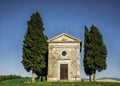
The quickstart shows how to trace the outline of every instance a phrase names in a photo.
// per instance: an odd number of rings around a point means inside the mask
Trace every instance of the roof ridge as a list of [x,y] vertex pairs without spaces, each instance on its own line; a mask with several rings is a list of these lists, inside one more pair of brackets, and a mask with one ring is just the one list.
[[73,39],[78,41],[81,42],[81,40],[75,37],[65,33],[61,33],[63,34],[60,34],[54,37],[47,40],[47,42],[49,42],[57,38],[62,36],[66,36]]

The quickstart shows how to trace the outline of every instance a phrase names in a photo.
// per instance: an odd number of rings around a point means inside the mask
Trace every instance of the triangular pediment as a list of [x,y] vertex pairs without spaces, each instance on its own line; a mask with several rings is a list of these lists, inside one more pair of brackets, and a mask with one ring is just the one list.
[[49,42],[81,42],[81,40],[70,35],[63,33],[59,35],[52,38],[47,41]]

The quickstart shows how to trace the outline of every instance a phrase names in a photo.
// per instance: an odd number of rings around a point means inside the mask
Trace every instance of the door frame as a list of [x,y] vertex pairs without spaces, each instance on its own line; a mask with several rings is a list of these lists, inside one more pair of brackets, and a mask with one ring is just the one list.
[[68,80],[70,80],[70,76],[71,64],[70,66],[71,62],[70,60],[58,60],[57,64],[58,62],[58,80],[62,80],[60,78],[60,64],[68,64]]

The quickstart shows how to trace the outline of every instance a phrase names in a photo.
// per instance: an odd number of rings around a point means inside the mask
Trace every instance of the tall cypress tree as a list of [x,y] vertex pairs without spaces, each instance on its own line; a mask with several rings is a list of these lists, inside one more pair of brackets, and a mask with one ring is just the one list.
[[96,71],[101,72],[99,71],[105,70],[107,66],[106,61],[107,53],[107,49],[103,41],[103,39],[102,35],[96,26],[92,25],[90,29],[91,29],[90,32],[91,38],[92,50],[91,48],[92,55],[94,62],[94,69],[95,67],[93,79],[95,82],[96,78]]
[[83,61],[84,65],[82,66],[84,66],[84,70],[87,76],[88,74],[89,76],[89,81],[92,81],[91,75],[93,74],[94,70],[94,66],[93,61],[94,63],[92,56],[91,47],[92,49],[91,43],[91,39],[90,41],[91,37],[88,29],[85,25],[85,30],[84,35],[85,39],[84,37],[84,57]]
[[27,30],[23,43],[23,58],[22,62],[27,72],[32,71],[32,82],[34,82],[34,77],[35,79],[34,74],[36,73],[38,75],[42,75],[43,71],[47,66],[46,63],[47,65],[46,61],[47,57],[46,58],[47,54],[46,56],[47,52],[47,47],[48,45],[46,39],[47,41],[47,37],[48,36],[44,35],[43,31],[44,31],[43,23],[40,15],[37,11],[36,13],[33,13],[30,20],[28,22],[28,26]]
[[83,59],[84,65],[84,69],[86,74],[90,76],[90,80],[91,82],[91,77],[92,73],[94,75],[93,78],[94,82],[96,79],[96,71],[101,72],[99,71],[105,70],[107,66],[106,61],[107,53],[107,49],[103,41],[103,39],[102,35],[98,29],[98,28],[93,25],[90,27],[90,32],[86,26],[85,27],[85,31],[84,35],[85,33],[84,37],[85,35],[84,44],[84,61]]

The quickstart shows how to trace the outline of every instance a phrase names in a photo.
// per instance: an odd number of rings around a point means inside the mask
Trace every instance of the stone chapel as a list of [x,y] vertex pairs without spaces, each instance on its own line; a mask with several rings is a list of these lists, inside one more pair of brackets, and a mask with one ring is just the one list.
[[79,39],[67,34],[63,33],[64,34],[61,34],[55,37],[48,40],[49,45],[48,46],[48,70],[47,81],[81,81],[80,70],[80,56],[82,41]]

